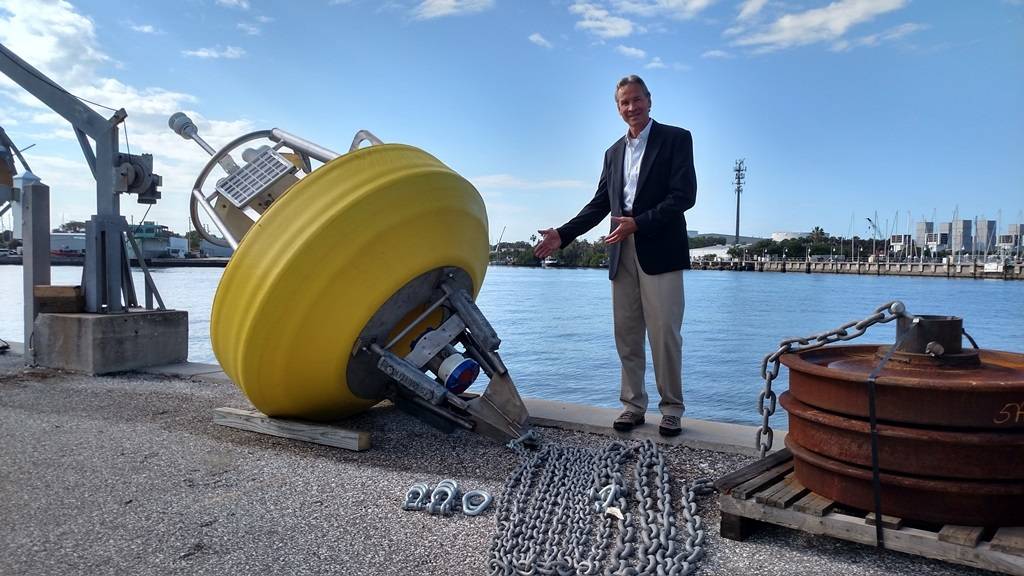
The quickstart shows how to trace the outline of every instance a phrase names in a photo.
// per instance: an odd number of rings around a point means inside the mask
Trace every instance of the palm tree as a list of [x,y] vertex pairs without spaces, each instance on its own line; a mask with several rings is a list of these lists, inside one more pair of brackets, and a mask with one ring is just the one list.
[[827,237],[827,235],[823,229],[819,226],[815,226],[812,230],[809,236],[810,240],[814,243],[819,243],[824,242]]

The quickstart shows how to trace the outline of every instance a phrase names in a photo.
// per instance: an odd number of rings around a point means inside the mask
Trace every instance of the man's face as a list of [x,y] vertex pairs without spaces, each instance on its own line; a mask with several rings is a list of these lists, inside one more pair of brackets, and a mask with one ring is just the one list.
[[644,93],[643,89],[637,84],[629,83],[617,90],[617,104],[620,115],[630,128],[631,134],[635,136],[646,127],[650,117],[651,100]]

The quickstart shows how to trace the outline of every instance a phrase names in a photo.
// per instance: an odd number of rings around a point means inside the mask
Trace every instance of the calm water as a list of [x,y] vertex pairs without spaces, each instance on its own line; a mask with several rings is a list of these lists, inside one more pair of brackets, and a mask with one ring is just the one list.
[[[749,424],[759,423],[755,402],[762,385],[759,374],[760,359],[786,337],[810,335],[868,315],[875,307],[891,299],[902,299],[912,313],[963,315],[966,328],[983,348],[1024,351],[1024,282],[893,277],[692,271],[685,274],[684,361],[684,390],[688,417]],[[618,408],[619,371],[611,327],[610,286],[605,271],[490,267],[478,304],[503,339],[500,352],[523,395]],[[210,307],[222,270],[218,268],[155,269],[154,278],[168,307],[189,311],[190,324],[189,358],[196,362],[216,362],[208,340]],[[0,266],[0,338],[22,341],[21,266]],[[79,284],[82,269],[56,266],[52,273],[54,284]],[[894,323],[871,329],[862,342],[888,343],[894,340]],[[651,367],[647,370],[652,409],[658,402]],[[784,428],[784,418],[776,417],[775,423]]]

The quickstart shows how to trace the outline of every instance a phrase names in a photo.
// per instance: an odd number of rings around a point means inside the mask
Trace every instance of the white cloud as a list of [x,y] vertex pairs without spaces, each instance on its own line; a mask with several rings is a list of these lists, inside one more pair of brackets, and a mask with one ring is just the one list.
[[646,52],[643,50],[638,48],[621,45],[616,46],[616,51],[621,54],[628,57],[642,59],[646,57]]
[[628,19],[613,15],[603,8],[597,5],[578,0],[568,8],[571,13],[579,15],[582,19],[576,23],[576,28],[585,30],[601,38],[617,38],[630,36],[636,27],[634,23]]
[[[185,141],[167,129],[167,118],[176,111],[184,111],[192,117],[206,140],[216,148],[254,128],[248,120],[211,120],[192,110],[198,102],[196,96],[161,87],[136,87],[109,76],[113,63],[104,53],[95,33],[92,21],[67,2],[53,2],[40,11],[38,0],[0,0],[0,42],[73,94],[112,107],[125,108],[128,114],[121,136],[121,150],[125,152],[129,143],[133,154],[154,153],[155,171],[163,177],[163,198],[149,215],[183,232],[187,202],[194,179],[209,157],[195,145]],[[83,221],[96,211],[95,183],[78,147],[57,140],[74,141],[74,134],[70,125],[23,89],[1,77],[0,82],[0,123],[21,148],[38,141],[37,146],[26,152],[26,157],[36,174],[51,187],[53,213]],[[134,198],[124,197],[121,202],[123,214],[140,216],[145,209],[136,203]],[[112,113],[108,110],[96,110],[106,118]]]
[[782,16],[765,28],[737,39],[733,45],[754,47],[756,52],[765,52],[820,42],[837,42],[855,25],[871,21],[877,16],[903,8],[909,0],[840,0],[823,7]]
[[758,14],[763,9],[767,2],[767,0],[745,0],[741,6],[737,19],[741,21],[749,20]]
[[570,179],[560,180],[529,180],[506,174],[495,174],[469,178],[471,182],[478,188],[485,190],[526,190],[549,189],[574,189],[586,187],[585,182]]
[[646,17],[669,17],[682,20],[693,18],[716,0],[614,0],[613,3],[618,11]]
[[494,6],[494,0],[422,0],[420,4],[413,10],[414,17],[418,19],[430,19],[447,16],[480,12],[490,8]]
[[645,65],[644,68],[649,69],[663,69],[667,67],[660,57],[653,57],[652,60]]
[[711,59],[726,59],[734,57],[729,53],[725,51],[716,49],[704,52],[701,56],[702,58]]
[[926,26],[915,23],[906,23],[878,33],[864,36],[851,40],[840,39],[834,43],[831,49],[834,51],[848,51],[857,47],[874,47],[886,42],[902,38],[910,34],[926,28]]
[[129,26],[133,31],[145,34],[163,34],[162,30],[159,29],[149,24],[130,24]]
[[182,51],[182,55],[204,59],[218,59],[222,58],[231,59],[236,59],[245,55],[245,50],[231,45],[221,50],[220,46],[209,48],[201,48],[194,50],[186,50]]
[[238,8],[243,10],[247,10],[250,8],[250,4],[248,0],[216,0],[217,4],[222,6],[234,8]]
[[527,38],[530,42],[538,46],[545,48],[553,48],[552,44],[539,33],[533,33]]
[[262,28],[254,24],[246,22],[239,22],[236,27],[244,33],[253,36],[261,34]]
[[[95,26],[92,20],[77,13],[71,5],[65,2],[58,2],[41,11],[38,3],[30,0],[2,0],[0,6],[0,42],[19,55],[44,74],[74,85],[91,80],[96,67],[111,60],[97,45],[95,37]],[[5,76],[0,75],[0,86],[15,86]],[[33,97],[28,97],[27,101],[35,101]]]

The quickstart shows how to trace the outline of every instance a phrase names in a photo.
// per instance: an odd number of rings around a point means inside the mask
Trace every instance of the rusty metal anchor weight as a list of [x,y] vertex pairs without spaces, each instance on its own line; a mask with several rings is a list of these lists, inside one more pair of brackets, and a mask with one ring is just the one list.
[[953,316],[917,316],[901,313],[897,319],[897,344],[822,346],[780,355],[778,360],[790,370],[789,392],[779,398],[790,417],[786,444],[794,454],[796,479],[811,490],[846,505],[867,510],[873,509],[868,386],[869,375],[875,375],[876,430],[882,510],[885,514],[934,523],[986,526],[1024,525],[1024,354],[963,347],[963,319]]

